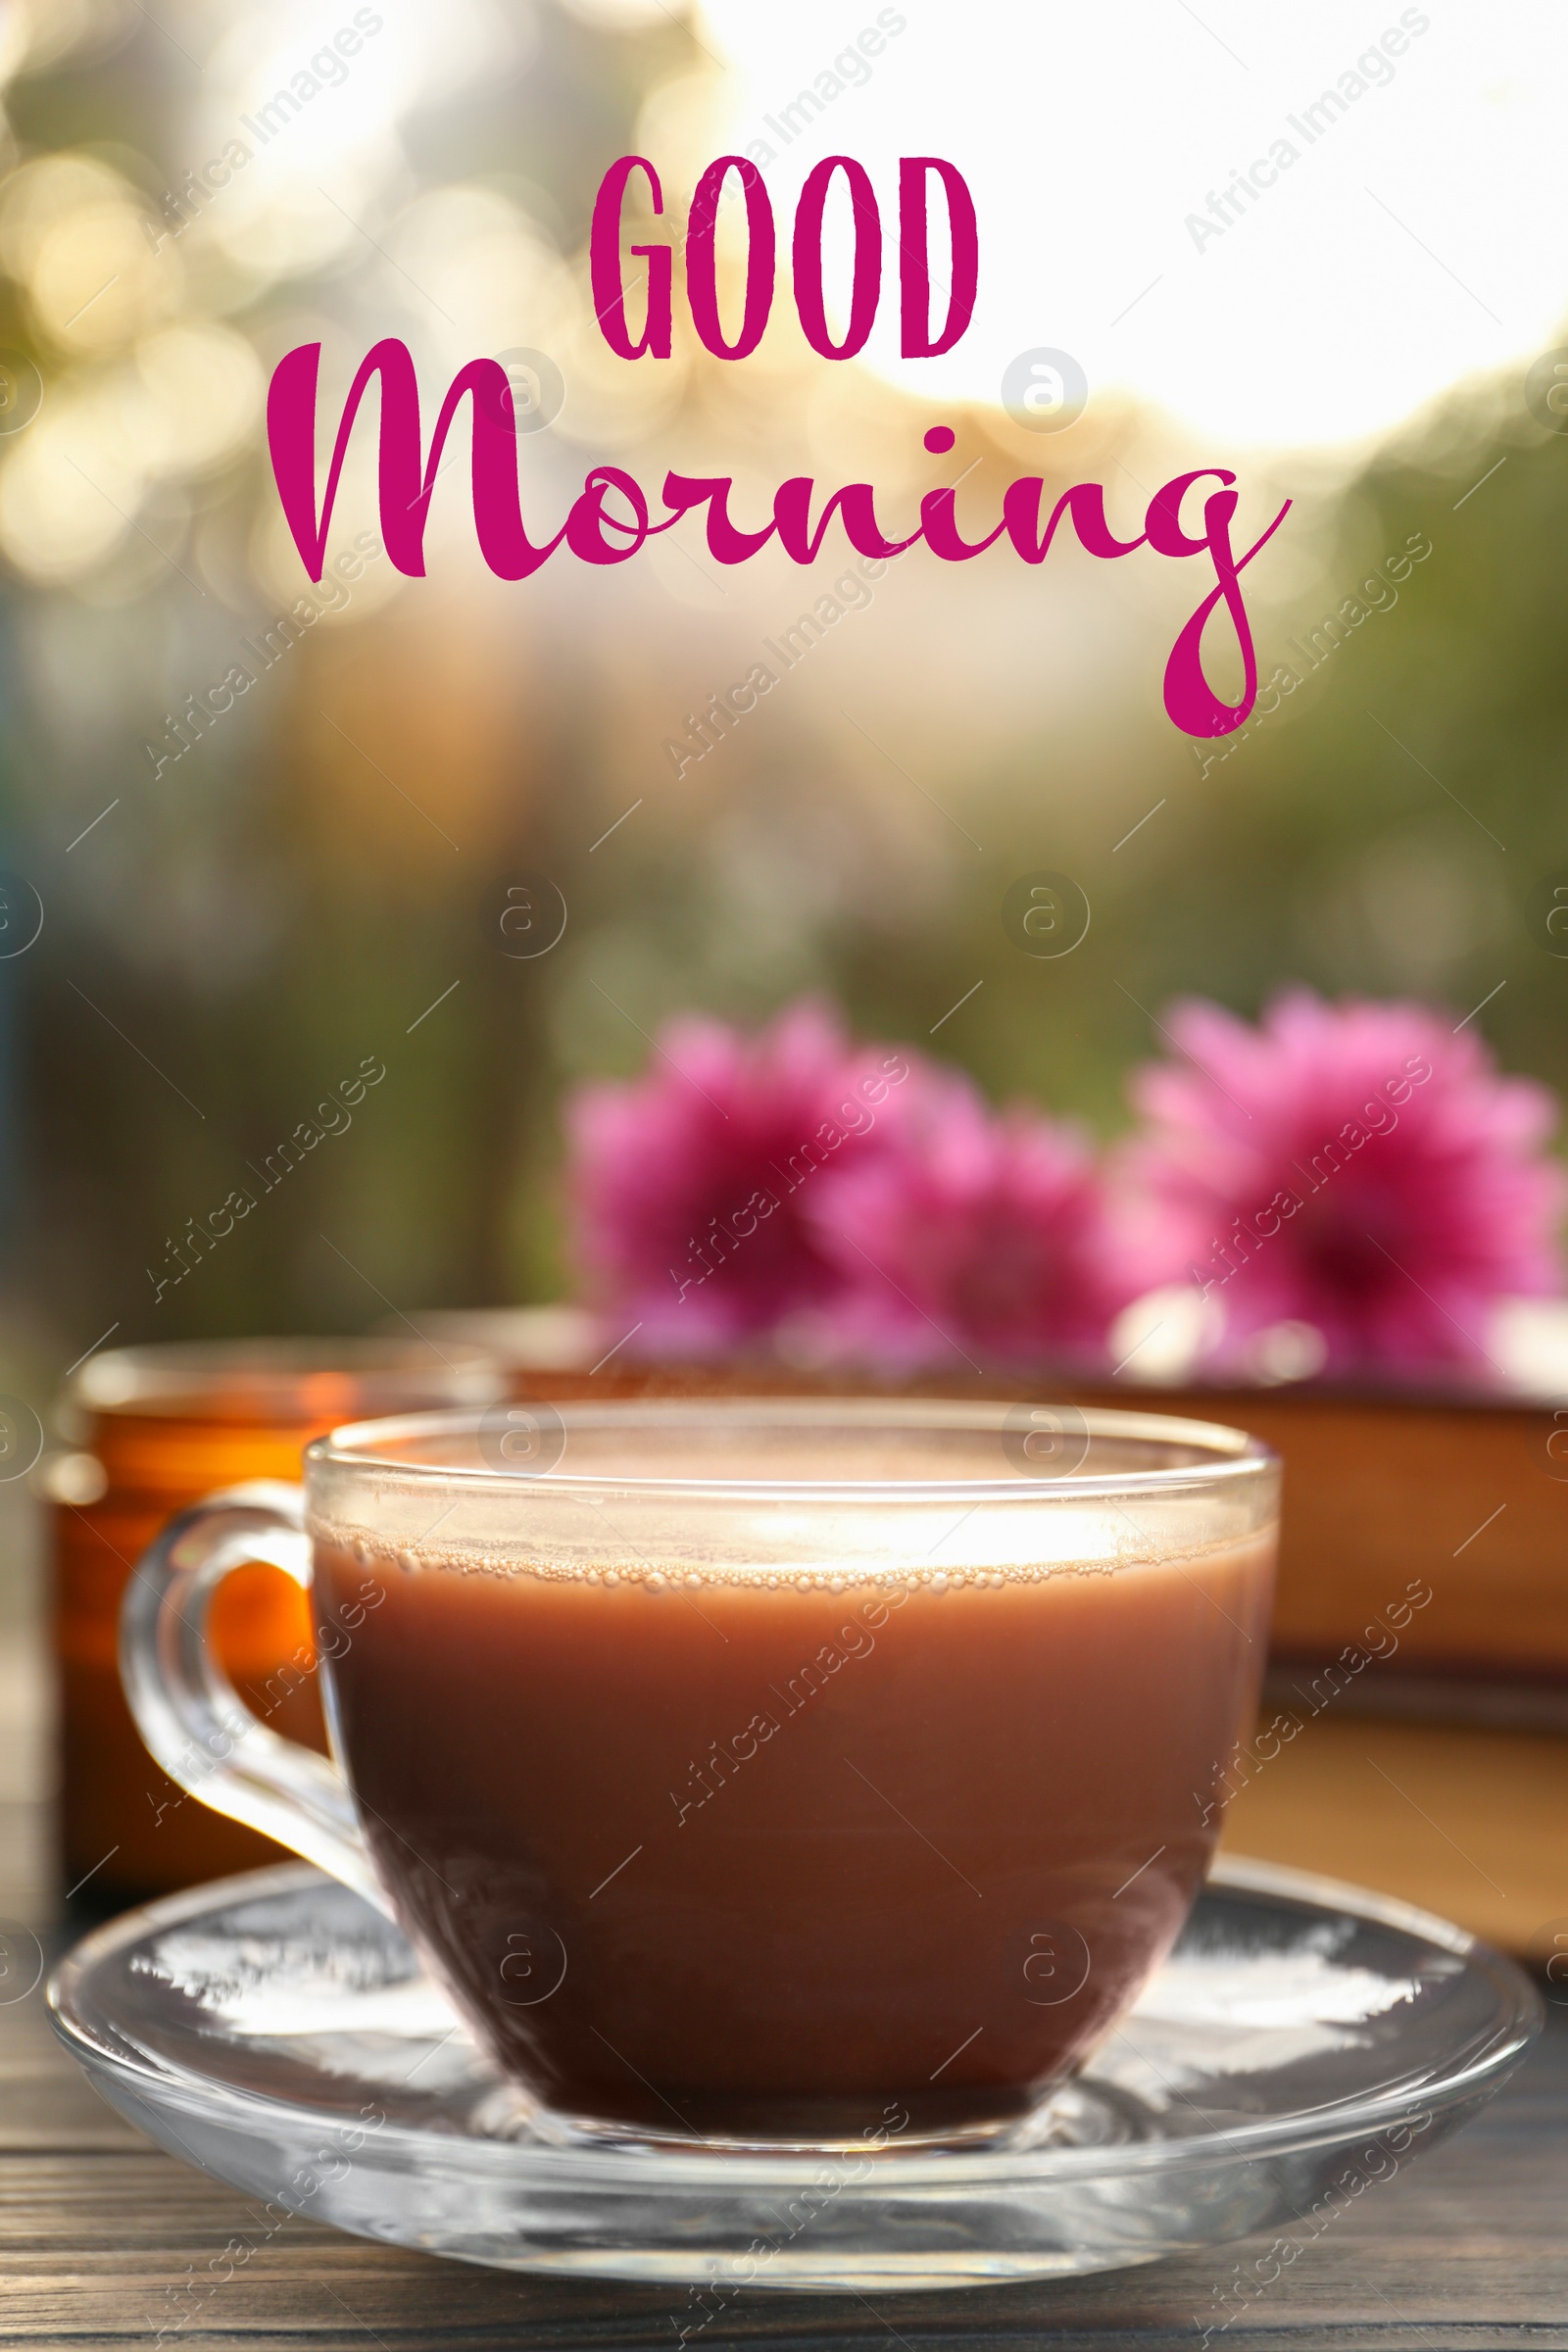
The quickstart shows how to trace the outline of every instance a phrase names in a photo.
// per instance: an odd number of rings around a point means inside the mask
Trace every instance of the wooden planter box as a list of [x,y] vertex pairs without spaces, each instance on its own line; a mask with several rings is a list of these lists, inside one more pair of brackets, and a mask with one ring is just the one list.
[[1433,1595],[1398,1636],[1398,1670],[1452,1681],[1511,1682],[1568,1693],[1568,1416],[1543,1401],[1345,1395],[1306,1389],[1075,1389],[1076,1399],[1218,1420],[1250,1430],[1281,1453],[1286,1469],[1280,1574],[1274,1624],[1274,1654],[1284,1664],[1319,1662],[1361,1637],[1416,1577],[1430,1584]]

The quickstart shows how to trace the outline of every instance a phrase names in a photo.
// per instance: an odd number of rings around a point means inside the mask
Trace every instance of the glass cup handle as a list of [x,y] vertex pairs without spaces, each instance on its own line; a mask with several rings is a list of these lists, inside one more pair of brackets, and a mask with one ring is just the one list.
[[239,1566],[261,1562],[279,1567],[307,1592],[312,1578],[311,1542],[305,1530],[303,1488],[258,1480],[221,1491],[173,1518],[139,1559],[127,1587],[121,1613],[120,1669],[128,1706],[147,1748],[168,1776],[198,1800],[291,1848],[390,1915],[391,1907],[367,1853],[349,1789],[335,1762],[268,1729],[241,1700],[210,1646],[207,1628],[212,1599],[223,1579]]

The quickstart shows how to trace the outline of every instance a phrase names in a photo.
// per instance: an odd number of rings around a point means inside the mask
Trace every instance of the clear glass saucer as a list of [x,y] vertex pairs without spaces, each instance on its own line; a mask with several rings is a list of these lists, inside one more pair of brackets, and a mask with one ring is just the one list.
[[484,2061],[395,1928],[354,1893],[303,1863],[258,1872],[157,1901],[89,1935],[58,1968],[48,1994],[58,2032],[109,2101],[165,2147],[259,2199],[359,2234],[486,2265],[704,2287],[717,2303],[744,2286],[819,2290],[956,2287],[1121,2267],[1276,2228],[1297,2237],[1451,2132],[1505,2080],[1540,2028],[1540,2002],[1515,1966],[1446,1922],[1362,1890],[1269,1866],[1231,1860],[1218,1867],[1175,1951],[1122,2025],[1018,2132],[961,2151],[887,2146],[738,2155],[693,2143],[563,2145],[537,2135],[527,2101]]

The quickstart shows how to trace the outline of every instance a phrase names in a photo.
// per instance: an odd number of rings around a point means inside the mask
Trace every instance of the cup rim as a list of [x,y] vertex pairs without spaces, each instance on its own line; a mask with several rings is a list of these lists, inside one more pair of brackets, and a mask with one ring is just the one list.
[[469,1409],[369,1419],[341,1425],[304,1449],[307,1467],[373,1471],[379,1480],[501,1494],[533,1493],[567,1501],[612,1494],[689,1502],[815,1502],[887,1508],[890,1504],[1068,1502],[1131,1494],[1145,1496],[1246,1482],[1278,1467],[1279,1455],[1259,1438],[1225,1424],[1039,1398],[988,1400],[744,1396],[623,1399],[613,1401],[526,1399],[488,1408],[488,1413],[523,1412],[562,1434],[564,1452],[572,1431],[726,1423],[735,1428],[858,1427],[868,1431],[971,1430],[1005,1438],[1010,1429],[1025,1437],[1033,1411],[1058,1410],[1086,1435],[1200,1448],[1209,1458],[1086,1477],[1075,1472],[1015,1477],[855,1480],[779,1478],[642,1477],[614,1473],[473,1466],[399,1458],[395,1446],[431,1438],[478,1435],[489,1415]]

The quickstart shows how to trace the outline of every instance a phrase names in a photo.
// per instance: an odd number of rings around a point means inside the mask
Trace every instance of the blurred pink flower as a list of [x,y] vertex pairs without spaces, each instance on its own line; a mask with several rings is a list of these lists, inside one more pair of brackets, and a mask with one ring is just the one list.
[[754,1038],[710,1017],[677,1019],[662,1030],[649,1070],[632,1082],[584,1084],[567,1104],[566,1195],[575,1229],[576,1253],[595,1303],[640,1325],[634,1352],[698,1356],[718,1354],[771,1331],[788,1316],[827,1309],[844,1286],[808,1211],[810,1200],[846,1166],[879,1159],[930,1070],[917,1056],[887,1048],[852,1049],[829,1008],[808,1001],[788,1008]]
[[1555,1293],[1563,1282],[1555,1232],[1565,1201],[1565,1175],[1543,1152],[1557,1115],[1550,1091],[1531,1081],[1500,1076],[1482,1041],[1420,1005],[1350,1001],[1332,1006],[1305,990],[1278,998],[1255,1028],[1201,1001],[1176,1007],[1167,1028],[1189,1062],[1148,1066],[1133,1079],[1132,1099],[1150,1124],[1123,1154],[1131,1250],[1148,1287],[1191,1277],[1224,1312],[1213,1361],[1244,1362],[1253,1334],[1287,1320],[1316,1327],[1326,1346],[1325,1371],[1416,1369],[1484,1359],[1489,1311],[1502,1296]]
[[849,1349],[890,1366],[953,1365],[954,1356],[1033,1367],[1065,1357],[1099,1357],[1111,1314],[1128,1294],[1111,1292],[1112,1260],[1098,1175],[1090,1147],[1075,1129],[1019,1107],[994,1116],[966,1078],[949,1073],[930,1081],[907,1108],[895,1151],[844,1167],[806,1207],[822,1249],[839,1262],[847,1287],[834,1323]]

